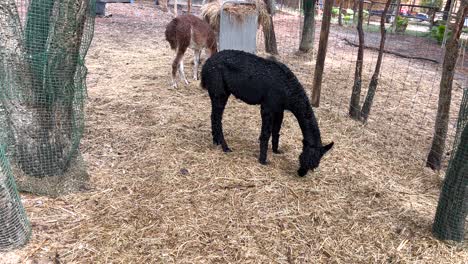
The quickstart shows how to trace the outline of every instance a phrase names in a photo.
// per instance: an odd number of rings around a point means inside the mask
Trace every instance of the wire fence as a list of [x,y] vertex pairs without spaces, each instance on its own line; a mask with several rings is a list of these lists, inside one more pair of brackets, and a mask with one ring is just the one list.
[[432,230],[435,236],[444,240],[452,240],[460,242],[465,240],[465,220],[468,214],[468,161],[468,88],[464,90],[464,94],[460,109],[459,116],[453,150],[442,189],[436,214]]
[[11,250],[26,244],[30,237],[31,233],[31,227],[19,196],[11,170],[10,164],[5,154],[5,145],[1,144],[0,147],[0,252]]
[[[398,151],[397,155],[406,155],[421,164],[425,161],[430,148],[438,102],[444,52],[440,39],[431,32],[431,27],[436,28],[437,22],[444,14],[437,13],[432,17],[436,20],[432,25],[423,15],[415,16],[434,9],[419,7],[408,7],[404,14],[400,13],[401,17],[406,18],[408,23],[403,29],[396,30],[392,29],[395,18],[386,20],[385,27],[387,32],[384,53],[374,103],[365,129],[380,135],[390,135],[395,139],[388,151]],[[359,40],[357,28],[357,8],[347,3],[342,3],[340,19],[340,3],[336,1],[332,13],[331,22],[322,88],[321,106],[341,115],[348,115],[356,65]],[[279,56],[297,74],[306,88],[311,90],[322,22],[323,18],[320,2],[315,5],[315,40],[312,52],[306,53],[297,52],[301,39],[304,20],[302,1],[277,1],[277,10],[273,17]],[[381,36],[380,29],[380,20],[382,13],[374,10],[383,10],[385,3],[364,1],[363,29],[364,33],[364,52],[360,102],[364,101],[376,65]],[[446,146],[452,146],[456,129],[458,113],[463,91],[468,82],[467,66],[468,59],[464,54],[467,48],[463,39],[468,38],[468,33],[463,33],[453,88],[448,135]],[[265,42],[263,32],[259,30],[257,36],[257,50],[260,55],[265,55],[263,47]],[[396,13],[396,6],[390,6],[387,18]],[[448,156],[451,149],[447,148],[444,156]]]
[[[375,139],[383,142],[383,147],[393,155],[403,157],[422,166],[426,161],[434,134],[434,128],[437,112],[445,48],[449,35],[442,20],[445,15],[452,24],[455,17],[452,13],[437,12],[438,9],[410,6],[397,16],[397,5],[390,5],[385,21],[386,39],[382,63],[373,108],[365,128],[372,135],[376,135]],[[322,20],[331,19],[326,61],[322,87],[322,107],[343,116],[348,116],[350,109],[350,101],[358,57],[359,37],[357,26],[357,13],[356,6],[345,6],[345,3],[335,3],[331,17],[322,17],[321,6],[317,4],[315,16],[316,21],[314,49],[309,53],[298,53],[301,38],[304,18],[300,1],[283,1],[273,19],[278,43],[279,56],[298,74],[305,87],[311,88]],[[468,202],[466,193],[468,184],[466,175],[468,167],[467,138],[468,60],[465,54],[467,49],[468,29],[465,28],[461,36],[451,97],[449,125],[444,153],[440,153],[445,157],[443,166],[447,171],[433,228],[434,236],[447,240],[463,241]],[[364,1],[363,29],[364,33],[364,51],[361,86],[359,101],[363,102],[371,84],[372,77],[375,71],[381,39],[380,24],[385,3]],[[258,51],[262,56],[264,43],[262,32],[258,32]]]
[[[26,243],[30,235],[30,226],[19,198],[12,174],[24,176],[20,182],[22,189],[36,193],[57,194],[78,188],[86,179],[86,173],[77,159],[78,149],[84,126],[84,103],[86,95],[86,70],[84,59],[92,39],[95,7],[95,1],[17,0],[7,0],[0,5],[0,38],[9,39],[11,44],[0,44],[0,142],[7,142],[0,150],[0,246],[0,250],[6,250]],[[425,160],[433,133],[444,50],[441,45],[447,35],[444,30],[442,40],[433,33],[437,15],[432,8],[413,6],[412,10],[400,15],[409,19],[399,23],[397,16],[393,15],[384,26],[388,31],[383,61],[373,108],[365,129],[381,137],[391,138],[388,150],[420,162]],[[308,52],[299,51],[305,21],[303,1],[285,0],[279,2],[273,20],[279,57],[296,73],[306,88],[311,88],[322,20],[331,19],[331,25],[322,90],[322,107],[339,115],[348,115],[356,65],[359,39],[356,27],[356,7],[345,6],[344,1],[336,11],[336,6],[331,17],[322,17],[320,0],[315,7],[315,36],[313,48]],[[447,146],[455,146],[448,171],[466,169],[466,152],[457,147],[464,139],[466,119],[466,99],[462,105],[463,87],[467,87],[466,60],[466,41],[462,41],[453,91]],[[360,101],[364,100],[377,62],[380,37],[378,22],[379,14],[383,4],[368,2],[364,28],[364,53]],[[269,41],[261,28],[257,33],[257,54],[265,55],[265,44]],[[432,13],[430,24],[423,14]],[[80,176],[69,178],[63,178],[69,173]]]
[[[361,105],[370,89],[378,58],[382,35],[381,22],[383,18],[386,38],[373,106],[364,129],[393,157],[403,157],[411,163],[416,163],[422,166],[426,162],[434,133],[446,44],[450,38],[444,16],[450,24],[455,21],[458,2],[454,1],[451,12],[440,12],[438,7],[431,6],[402,4],[396,1],[390,5],[387,14],[383,17],[385,3],[363,1],[363,54],[359,100],[357,112],[361,112]],[[323,16],[322,1],[317,1],[314,12],[315,19],[313,48],[307,52],[300,51],[305,29],[307,7],[301,5],[305,2],[298,0],[278,0],[273,17],[273,28],[278,52],[277,56],[295,72],[309,93],[312,88],[322,22],[329,19],[331,22],[322,87],[321,107],[342,116],[348,116],[351,107],[350,102],[357,64],[359,44],[358,23],[358,1],[336,1],[330,18]],[[464,239],[464,227],[467,210],[466,191],[467,184],[466,173],[468,161],[466,145],[466,128],[468,69],[468,59],[465,55],[467,49],[468,29],[463,29],[459,46],[459,51],[451,94],[450,113],[445,149],[440,154],[445,157],[443,165],[447,172],[433,229],[434,234],[439,238],[460,241]],[[257,32],[257,54],[267,57],[266,46],[271,40],[262,27]]]

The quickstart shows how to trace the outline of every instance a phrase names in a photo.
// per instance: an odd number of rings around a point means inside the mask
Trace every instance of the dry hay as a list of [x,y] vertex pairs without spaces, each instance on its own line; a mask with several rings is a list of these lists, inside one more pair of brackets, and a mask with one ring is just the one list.
[[[263,0],[257,0],[253,3],[248,5],[240,4],[228,3],[224,5],[224,11],[232,17],[239,23],[243,23],[245,17],[249,15],[258,14],[258,26],[262,26],[264,28],[270,28],[270,16],[267,10],[267,8]],[[215,1],[206,4],[201,7],[201,15],[203,19],[209,23],[216,32],[219,32],[220,22],[220,12],[221,6],[219,1]]]
[[[32,222],[33,234],[31,242],[21,250],[0,256],[0,263],[32,263],[37,260],[66,263],[339,263],[464,263],[468,257],[467,246],[452,246],[433,239],[430,229],[438,197],[442,175],[423,168],[407,156],[414,151],[423,151],[421,145],[411,144],[411,134],[388,133],[388,129],[373,121],[366,128],[336,112],[329,99],[334,94],[327,94],[316,113],[325,142],[335,140],[335,147],[323,161],[318,171],[303,178],[296,177],[297,159],[301,149],[301,134],[299,126],[291,114],[286,113],[280,141],[281,155],[269,154],[269,163],[266,167],[257,162],[260,121],[259,109],[231,98],[226,110],[223,123],[227,140],[234,152],[226,154],[211,145],[209,96],[197,83],[171,90],[170,67],[173,57],[162,32],[172,17],[157,10],[150,4],[136,5],[107,4],[113,17],[106,19],[97,19],[96,34],[86,62],[89,69],[89,98],[85,136],[81,149],[89,168],[92,188],[87,192],[55,198],[22,195],[26,210]],[[327,90],[339,93],[335,97],[344,96],[350,89],[327,89],[348,76],[346,72],[326,71]],[[300,79],[307,83],[308,77],[295,65]],[[304,63],[290,57],[287,64]],[[377,114],[384,114],[376,105]],[[405,89],[399,85],[394,89]]]

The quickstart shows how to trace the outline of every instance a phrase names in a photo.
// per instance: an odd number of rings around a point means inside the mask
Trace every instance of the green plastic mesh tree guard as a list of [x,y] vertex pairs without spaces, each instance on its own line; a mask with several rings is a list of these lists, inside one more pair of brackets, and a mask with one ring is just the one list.
[[444,240],[451,240],[459,242],[464,241],[464,228],[468,210],[468,120],[468,88],[464,90],[464,94],[460,108],[454,147],[445,178],[440,196],[438,205],[432,230],[434,235],[438,238]]
[[16,188],[16,185],[11,172],[10,166],[5,154],[5,146],[0,146],[0,252],[13,249],[23,245],[29,240],[31,233],[31,227],[24,210]]
[[0,5],[0,110],[0,137],[6,137],[8,144],[7,154],[11,156],[13,173],[21,190],[52,195],[56,195],[75,190],[81,186],[88,178],[78,149],[83,132],[84,122],[84,105],[86,94],[86,78],[87,70],[83,62],[93,37],[95,9],[95,0],[1,0]]

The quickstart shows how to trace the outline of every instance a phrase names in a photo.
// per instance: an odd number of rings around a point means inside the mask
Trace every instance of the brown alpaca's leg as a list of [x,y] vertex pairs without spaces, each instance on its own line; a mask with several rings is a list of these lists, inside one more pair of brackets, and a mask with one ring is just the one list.
[[187,80],[184,72],[184,68],[183,57],[179,63],[179,73],[181,78],[187,86],[189,84],[188,80]]
[[198,80],[198,66],[199,68],[200,60],[201,50],[194,50],[194,59],[193,76],[194,80]]
[[177,88],[176,75],[178,67],[178,66],[180,59],[179,54],[177,54],[172,64],[172,76],[171,74],[172,82],[172,86],[175,88]]
[[177,50],[175,59],[174,60],[172,66],[172,84],[174,88],[177,88],[176,76],[177,70],[178,68],[180,76],[185,83],[188,84],[188,81],[186,80],[183,68],[183,57],[185,52],[187,48],[179,47]]

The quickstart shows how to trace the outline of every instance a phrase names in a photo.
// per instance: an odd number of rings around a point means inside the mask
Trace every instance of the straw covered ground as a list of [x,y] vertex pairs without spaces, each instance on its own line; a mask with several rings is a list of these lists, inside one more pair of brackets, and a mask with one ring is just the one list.
[[[423,159],[432,130],[430,125],[412,126],[413,115],[428,110],[427,119],[432,117],[435,93],[412,104],[412,109],[405,109],[404,100],[417,101],[404,79],[393,86],[392,63],[384,67],[383,87],[390,86],[394,89],[378,94],[373,119],[366,127],[348,119],[343,108],[350,93],[348,61],[355,57],[352,47],[332,41],[332,47],[349,48],[350,54],[332,53],[326,71],[322,106],[316,110],[324,142],[335,141],[335,147],[322,162],[319,170],[302,178],[296,176],[302,139],[299,126],[291,114],[286,114],[279,146],[285,154],[275,155],[269,152],[269,163],[266,167],[257,162],[260,121],[259,108],[247,105],[231,98],[224,116],[225,136],[234,152],[226,154],[211,145],[209,96],[196,82],[171,90],[169,74],[173,53],[164,39],[164,27],[171,17],[147,3],[107,5],[112,18],[97,18],[95,37],[87,59],[89,95],[86,132],[81,149],[91,176],[91,190],[54,199],[23,194],[23,200],[33,228],[33,237],[26,247],[0,256],[0,263],[414,263],[466,263],[468,256],[466,245],[450,245],[434,239],[430,231],[443,175],[425,169],[415,156]],[[305,84],[310,84],[310,74],[305,69],[314,66],[295,56],[284,55],[283,59],[296,71]],[[416,80],[421,94],[427,93],[433,83]],[[186,57],[186,74],[191,77],[191,65]],[[389,57],[399,66],[405,61]],[[399,128],[398,133],[389,130],[393,125]],[[398,126],[399,117],[406,126]],[[459,100],[459,91],[454,97]]]

